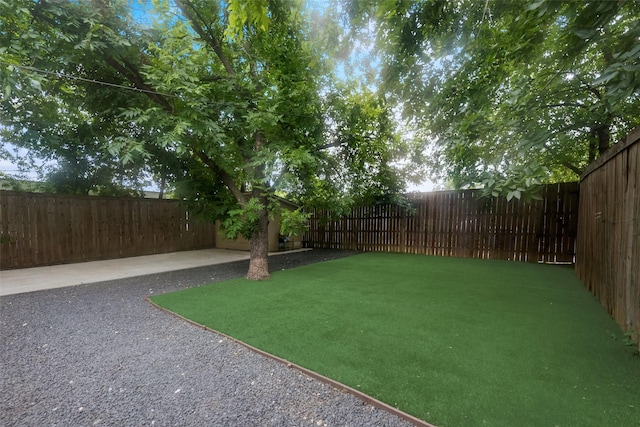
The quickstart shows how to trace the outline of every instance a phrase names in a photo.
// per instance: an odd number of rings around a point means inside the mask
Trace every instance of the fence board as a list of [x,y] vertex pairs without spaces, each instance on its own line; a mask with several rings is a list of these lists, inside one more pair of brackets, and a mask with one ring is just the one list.
[[382,205],[356,207],[348,216],[333,219],[330,212],[323,210],[314,211],[310,220],[310,229],[304,238],[311,247],[368,251],[385,251],[431,255],[502,259],[537,262],[573,262],[575,254],[575,241],[577,229],[577,202],[579,195],[577,183],[547,185],[543,190],[543,200],[529,203],[515,199],[508,201],[504,198],[481,198],[479,190],[467,190],[459,192],[435,192],[416,195],[409,199],[412,207],[410,212],[398,206]]
[[0,269],[19,268],[171,252],[215,247],[215,225],[196,220],[175,201],[165,200],[79,196],[37,193],[26,193],[0,190]]
[[587,289],[595,295],[607,309],[611,315],[625,331],[630,331],[633,339],[640,342],[640,165],[640,128],[636,128],[625,140],[618,143],[587,169],[581,178],[581,190],[579,206],[578,234],[580,238],[577,248],[576,273]]

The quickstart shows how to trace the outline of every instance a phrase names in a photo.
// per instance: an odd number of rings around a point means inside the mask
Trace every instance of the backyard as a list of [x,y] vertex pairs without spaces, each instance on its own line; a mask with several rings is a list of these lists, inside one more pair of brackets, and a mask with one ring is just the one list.
[[636,348],[597,300],[584,289],[571,268],[515,262],[382,253],[368,253],[274,273],[271,280],[260,282],[237,279],[152,297],[152,302],[191,320],[352,387],[416,417],[439,426],[590,425],[637,426],[640,419],[640,359]]

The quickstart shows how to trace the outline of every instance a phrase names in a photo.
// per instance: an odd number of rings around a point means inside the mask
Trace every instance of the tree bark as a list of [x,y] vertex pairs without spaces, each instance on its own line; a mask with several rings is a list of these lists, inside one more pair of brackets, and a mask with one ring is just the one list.
[[[269,221],[268,202],[264,187],[268,186],[265,179],[264,165],[259,165],[254,167],[256,179],[252,189],[252,198],[257,198],[262,206],[260,213],[258,230],[253,235],[250,240],[250,261],[249,270],[246,277],[250,280],[263,280],[269,278],[268,259],[268,229]],[[258,152],[262,149],[265,143],[264,134],[260,131],[255,134],[254,150]]]
[[608,116],[606,123],[600,123],[591,129],[591,140],[589,146],[589,164],[598,157],[606,152],[610,148],[611,134],[610,126],[611,120]]
[[598,154],[601,155],[605,153],[609,149],[610,145],[611,136],[610,127],[610,123],[605,123],[600,126],[596,129],[596,133],[598,140]]
[[250,280],[264,280],[270,277],[268,265],[268,229],[269,221],[266,196],[260,194],[260,190],[254,188],[252,196],[258,197],[263,207],[260,214],[259,227],[250,240],[250,260],[249,269],[246,278]]

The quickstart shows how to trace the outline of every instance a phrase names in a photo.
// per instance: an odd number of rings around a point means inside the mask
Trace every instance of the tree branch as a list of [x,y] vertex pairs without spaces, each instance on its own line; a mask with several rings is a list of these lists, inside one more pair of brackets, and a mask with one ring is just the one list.
[[575,102],[566,102],[564,103],[548,104],[541,106],[544,108],[549,108],[568,107],[575,107],[588,109],[590,107],[587,105],[582,104]]
[[143,90],[146,95],[152,100],[163,107],[167,112],[172,113],[173,109],[172,105],[160,94],[154,91],[154,89],[147,85],[144,79],[137,69],[131,64],[126,61],[122,63],[112,56],[108,56],[104,59],[110,66],[120,73],[137,88]]
[[572,164],[566,161],[562,161],[561,164],[563,166],[567,168],[579,176],[582,174],[583,170]]
[[[122,75],[125,79],[134,84],[135,87],[140,90],[156,103],[162,106],[169,113],[173,112],[173,106],[167,101],[165,97],[158,93],[146,83],[143,77],[139,72],[137,68],[129,62],[123,59],[119,60],[111,55],[105,55],[105,62]],[[54,20],[46,16],[41,10],[48,4],[44,1],[34,3],[32,11],[33,17],[55,27],[57,24]],[[102,0],[97,0],[93,4],[100,8],[104,15],[108,16],[108,7]]]
[[343,141],[336,141],[334,142],[328,143],[321,146],[317,148],[318,151],[326,149],[333,147],[337,147],[341,146],[345,144]]
[[598,100],[602,100],[603,99],[602,95],[599,90],[595,88],[588,84],[585,84],[585,86],[589,92],[593,93],[597,98]]
[[223,180],[223,182],[231,192],[238,202],[243,205],[247,203],[246,198],[239,187],[235,183],[232,177],[218,165],[214,161],[202,151],[200,150],[195,152],[199,159]]
[[592,86],[585,80],[579,76],[580,81],[585,88],[590,92],[595,95],[597,99],[601,101],[603,98],[601,92],[596,88]]
[[213,32],[201,25],[201,23],[205,23],[206,21],[193,5],[187,0],[176,0],[176,3],[189,21],[192,27],[196,32],[213,50],[222,63],[227,73],[232,76],[236,74],[231,63],[222,49],[222,45],[220,41]]

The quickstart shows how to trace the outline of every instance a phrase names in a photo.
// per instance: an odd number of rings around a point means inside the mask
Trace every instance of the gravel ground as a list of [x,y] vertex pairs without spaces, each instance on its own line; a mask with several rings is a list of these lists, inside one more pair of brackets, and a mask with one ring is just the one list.
[[[232,263],[23,294],[0,297],[0,426],[342,426],[409,426],[407,422],[273,360],[259,355],[221,336],[194,326],[156,308],[143,300],[148,296],[241,276],[246,273],[248,261]],[[345,252],[314,250],[271,257],[270,266],[273,271],[349,255]]]

